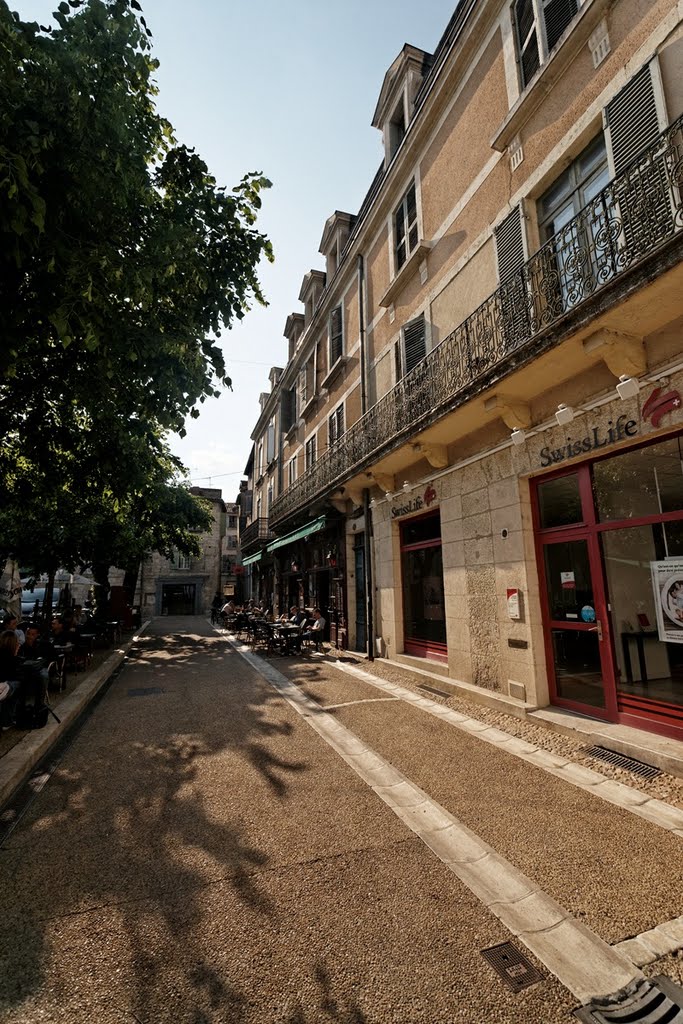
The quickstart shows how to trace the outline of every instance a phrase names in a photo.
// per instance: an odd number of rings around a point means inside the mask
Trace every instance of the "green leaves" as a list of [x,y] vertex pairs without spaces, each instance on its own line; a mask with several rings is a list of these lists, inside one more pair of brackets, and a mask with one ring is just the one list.
[[[50,32],[11,13],[5,0],[0,0],[0,333],[0,422],[3,426],[0,478],[9,518],[0,521],[0,545],[13,517],[44,552],[66,523],[60,558],[80,556],[91,528],[104,544],[102,529],[117,502],[116,516],[161,514],[153,488],[171,486],[176,467],[161,442],[165,430],[179,430],[221,386],[231,386],[215,337],[263,299],[256,271],[262,256],[272,260],[271,244],[254,226],[268,180],[261,173],[247,174],[232,192],[220,187],[199,154],[175,141],[173,128],[155,109],[157,61],[149,53],[149,33],[136,0],[61,0]],[[18,477],[17,456],[28,459]],[[176,501],[173,513],[191,508]],[[43,511],[52,533],[40,526]]]

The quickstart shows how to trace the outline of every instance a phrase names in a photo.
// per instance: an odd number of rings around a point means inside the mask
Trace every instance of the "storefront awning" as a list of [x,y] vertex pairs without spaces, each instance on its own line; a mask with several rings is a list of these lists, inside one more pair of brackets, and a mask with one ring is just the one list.
[[327,520],[325,516],[322,516],[303,527],[291,533],[277,539],[269,544],[266,550],[271,552],[277,549],[288,545],[298,540],[324,529],[327,525]]
[[259,551],[254,554],[249,556],[243,557],[242,561],[242,565],[245,566],[252,564],[260,560],[262,557],[263,551]]

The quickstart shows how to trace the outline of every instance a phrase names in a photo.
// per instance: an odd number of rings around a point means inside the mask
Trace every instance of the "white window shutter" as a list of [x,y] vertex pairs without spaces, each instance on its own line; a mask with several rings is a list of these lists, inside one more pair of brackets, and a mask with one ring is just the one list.
[[521,204],[508,215],[494,231],[499,278],[499,282],[503,283],[520,270],[525,261],[524,231]]
[[660,132],[660,128],[651,69],[649,64],[640,70],[610,102],[605,109],[605,120],[609,135],[615,174],[619,174],[635,159],[642,150],[655,142]]

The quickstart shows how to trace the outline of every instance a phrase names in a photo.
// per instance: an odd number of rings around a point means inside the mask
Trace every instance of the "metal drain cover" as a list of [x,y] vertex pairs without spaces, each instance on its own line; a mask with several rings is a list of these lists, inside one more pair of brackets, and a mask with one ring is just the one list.
[[481,951],[487,961],[513,991],[518,992],[529,986],[544,980],[544,977],[524,955],[521,951],[509,942]]
[[136,697],[160,694],[164,693],[164,689],[160,687],[146,687],[142,688],[134,688],[128,689],[127,694],[130,697]]
[[583,752],[589,756],[603,761],[614,766],[627,770],[643,778],[655,778],[662,774],[661,769],[633,758],[608,749],[601,746],[596,745],[584,748]]
[[446,698],[453,696],[453,692],[446,692],[430,686],[423,684],[418,684],[418,689],[424,690],[436,695]]
[[574,1016],[586,1024],[658,1024],[683,1024],[683,989],[665,976],[660,975],[652,979],[641,979],[632,983],[625,989],[613,996],[593,1000],[590,1004],[574,1011]]

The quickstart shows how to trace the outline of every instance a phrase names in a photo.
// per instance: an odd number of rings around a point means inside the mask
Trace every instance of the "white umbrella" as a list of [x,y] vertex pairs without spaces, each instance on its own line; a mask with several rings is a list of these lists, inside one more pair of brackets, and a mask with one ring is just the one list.
[[22,583],[20,578],[19,569],[16,561],[7,559],[0,581],[0,603],[6,610],[18,615],[20,614],[21,604]]

